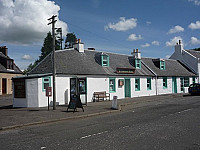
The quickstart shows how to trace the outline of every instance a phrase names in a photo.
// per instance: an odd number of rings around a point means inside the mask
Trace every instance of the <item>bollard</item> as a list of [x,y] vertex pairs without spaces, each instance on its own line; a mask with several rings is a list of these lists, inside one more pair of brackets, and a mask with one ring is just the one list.
[[118,109],[117,104],[117,96],[113,96],[112,106],[111,109],[113,109],[117,110]]

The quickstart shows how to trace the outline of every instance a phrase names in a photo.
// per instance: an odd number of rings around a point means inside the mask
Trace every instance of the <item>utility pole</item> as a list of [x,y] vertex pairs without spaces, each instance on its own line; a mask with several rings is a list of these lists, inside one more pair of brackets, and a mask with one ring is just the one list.
[[53,53],[53,72],[52,70],[53,74],[53,110],[56,110],[56,88],[55,84],[56,86],[55,82],[56,84],[55,79],[56,70],[55,65],[55,24],[57,20],[54,19],[58,16],[57,15],[53,15],[52,17],[47,20],[51,21],[52,22],[48,23],[48,25],[52,24],[52,35],[53,39],[52,43],[53,51],[52,49]]

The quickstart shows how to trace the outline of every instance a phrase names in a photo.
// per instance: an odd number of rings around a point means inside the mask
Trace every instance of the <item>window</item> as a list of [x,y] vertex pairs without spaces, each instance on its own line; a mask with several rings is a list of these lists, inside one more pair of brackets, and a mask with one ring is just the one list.
[[51,77],[45,77],[43,78],[42,79],[42,90],[43,92],[47,90],[46,89],[47,87],[51,87]]
[[108,68],[109,64],[109,56],[107,55],[101,55],[101,62],[102,66],[107,66]]
[[184,91],[184,78],[180,78],[180,81],[181,91]]
[[141,69],[141,60],[139,59],[135,59],[135,68],[137,69]]
[[109,81],[109,90],[112,94],[112,92],[116,92],[116,89],[115,78],[110,78]]
[[147,90],[151,90],[151,78],[147,78]]
[[135,91],[140,91],[140,80],[141,79],[137,78],[135,80]]
[[192,78],[192,82],[194,85],[195,81],[195,77]]
[[167,77],[163,77],[163,88],[167,88]]
[[189,87],[189,77],[184,77],[184,87]]
[[7,69],[13,69],[13,61],[11,60],[7,60]]
[[160,70],[165,70],[165,61],[161,60],[163,61],[160,61]]

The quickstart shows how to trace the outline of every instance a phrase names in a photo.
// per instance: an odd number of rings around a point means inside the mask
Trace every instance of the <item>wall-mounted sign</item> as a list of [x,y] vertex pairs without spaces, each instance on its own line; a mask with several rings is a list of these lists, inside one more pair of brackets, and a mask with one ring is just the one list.
[[25,83],[25,79],[15,79],[14,82],[14,97],[17,98],[26,98],[26,94]]

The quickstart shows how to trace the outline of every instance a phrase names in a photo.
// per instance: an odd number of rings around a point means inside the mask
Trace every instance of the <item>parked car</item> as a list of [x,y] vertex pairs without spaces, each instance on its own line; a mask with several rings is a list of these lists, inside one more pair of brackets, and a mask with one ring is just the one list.
[[196,94],[200,94],[200,83],[193,83],[195,84],[191,84],[189,87],[188,92],[192,95]]

